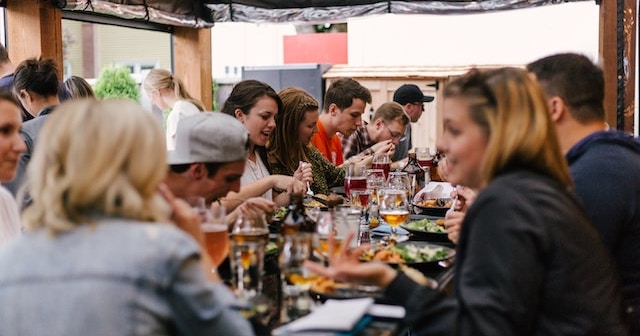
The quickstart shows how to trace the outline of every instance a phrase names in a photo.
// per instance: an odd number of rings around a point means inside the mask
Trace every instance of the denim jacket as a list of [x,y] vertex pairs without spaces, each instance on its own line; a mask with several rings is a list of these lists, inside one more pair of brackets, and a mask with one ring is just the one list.
[[172,225],[135,222],[123,219],[108,219],[81,226],[69,232],[54,236],[47,230],[38,230],[15,239],[0,249],[0,335],[50,336],[173,335],[252,335],[253,331],[247,321],[229,307],[235,299],[225,285],[208,282],[199,262],[199,248],[193,239]]

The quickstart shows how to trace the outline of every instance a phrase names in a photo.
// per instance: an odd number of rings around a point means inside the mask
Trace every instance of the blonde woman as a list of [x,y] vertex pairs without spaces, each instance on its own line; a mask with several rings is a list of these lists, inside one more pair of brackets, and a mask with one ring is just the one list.
[[206,110],[203,104],[199,101],[191,96],[180,79],[169,71],[164,69],[152,69],[148,74],[143,85],[145,91],[154,105],[163,110],[171,109],[166,119],[166,136],[167,150],[174,150],[177,126],[178,122],[183,118],[200,112]]
[[385,294],[392,302],[405,306],[407,313],[405,321],[417,335],[502,335],[506,336],[549,335],[627,335],[621,320],[620,299],[615,277],[615,265],[576,197],[571,191],[572,183],[566,161],[562,155],[545,96],[533,78],[524,69],[503,68],[489,71],[473,71],[449,83],[443,93],[443,108],[444,132],[437,148],[447,156],[450,183],[480,190],[465,217],[457,248],[455,271],[455,292],[451,297],[429,287],[422,287],[386,264],[359,262],[359,251],[352,251],[346,246],[330,261],[331,267],[310,263],[309,267],[318,274],[346,281],[373,283],[385,289]]
[[[61,105],[58,113],[53,114],[43,129],[43,141],[36,149],[28,170],[27,184],[34,201],[23,213],[23,222],[28,232],[8,243],[0,252],[0,335],[124,335],[134,333],[139,335],[253,335],[249,323],[230,308],[234,297],[211,271],[212,263],[198,243],[201,238],[197,217],[183,201],[174,198],[160,185],[166,174],[166,151],[162,138],[162,131],[153,116],[131,101],[109,100],[103,101],[81,100]],[[170,222],[172,213],[180,229]]]

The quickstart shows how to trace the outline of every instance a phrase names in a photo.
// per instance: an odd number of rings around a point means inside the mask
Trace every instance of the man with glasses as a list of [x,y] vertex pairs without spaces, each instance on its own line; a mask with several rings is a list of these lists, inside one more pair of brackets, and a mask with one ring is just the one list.
[[[409,117],[410,121],[414,123],[418,121],[424,111],[424,107],[423,103],[434,101],[434,96],[425,96],[418,86],[414,84],[404,84],[395,91],[393,97],[393,101],[399,103]],[[413,147],[411,135],[411,124],[407,125],[405,134],[406,138],[405,140],[400,142],[396,147],[395,153],[393,157],[393,161],[398,161],[407,157],[409,149]]]
[[[403,108],[400,104],[393,102],[388,102],[381,105],[375,112],[370,123],[365,123],[361,125],[348,137],[343,137],[342,143],[344,158],[346,160],[359,154],[364,155],[370,155],[376,153],[393,152],[398,144],[405,140],[405,131],[409,123],[409,118],[404,112]],[[394,169],[394,163],[391,168]]]

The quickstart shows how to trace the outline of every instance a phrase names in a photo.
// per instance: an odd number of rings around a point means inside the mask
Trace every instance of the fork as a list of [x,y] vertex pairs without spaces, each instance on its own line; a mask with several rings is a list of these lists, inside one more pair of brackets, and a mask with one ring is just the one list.
[[[307,191],[306,190],[306,195],[310,197],[314,196],[314,192],[311,190],[309,181],[306,181]],[[304,167],[309,164],[306,162],[301,161],[301,166]]]

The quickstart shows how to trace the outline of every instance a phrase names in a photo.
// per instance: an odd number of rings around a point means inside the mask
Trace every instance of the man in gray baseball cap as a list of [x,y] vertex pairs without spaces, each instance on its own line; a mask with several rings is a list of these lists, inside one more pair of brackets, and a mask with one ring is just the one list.
[[[246,127],[236,119],[223,113],[215,112],[204,112],[181,119],[177,127],[175,150],[168,152],[168,158],[169,172],[165,181],[172,193],[177,197],[184,198],[196,196],[204,197],[207,204],[225,196],[229,191],[239,192],[240,186],[240,179],[244,171],[248,150],[248,133]],[[259,208],[266,212],[274,208],[273,202],[262,198],[248,199],[244,207],[239,207],[243,213],[247,207]]]

